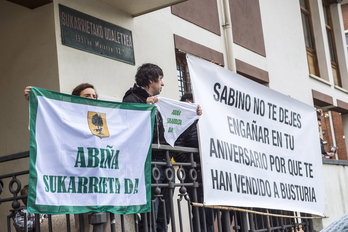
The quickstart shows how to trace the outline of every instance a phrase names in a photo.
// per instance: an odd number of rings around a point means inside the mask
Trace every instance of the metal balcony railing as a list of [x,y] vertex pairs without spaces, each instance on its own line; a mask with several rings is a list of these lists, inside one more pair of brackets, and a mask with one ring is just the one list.
[[[104,214],[90,214],[90,219],[94,227],[94,232],[103,231],[126,231],[145,232],[149,231],[194,232],[251,232],[274,231],[278,232],[293,231],[314,231],[311,219],[300,218],[311,216],[303,213],[264,209],[230,209],[223,207],[205,208],[191,202],[198,203],[202,202],[202,183],[199,164],[194,157],[198,155],[198,149],[192,148],[162,146],[153,145],[153,150],[162,150],[165,157],[161,160],[152,161],[152,212],[134,215],[115,215],[110,213]],[[0,223],[6,221],[7,231],[14,231],[13,218],[15,212],[20,210],[20,200],[27,198],[19,193],[24,184],[19,180],[28,177],[29,169],[0,175],[0,179],[9,184],[4,186],[3,192],[11,197],[1,198],[4,194],[0,195],[0,213],[11,205],[6,219],[0,218]],[[83,214],[76,216],[68,214],[60,218],[60,227],[58,231],[74,231],[79,232],[90,231],[86,227],[86,218]],[[41,215],[35,215],[35,231],[57,231],[56,226],[52,219],[56,215],[48,215],[44,223],[40,224]],[[9,162],[29,157],[29,151],[8,155],[0,156],[0,166],[5,165]],[[172,162],[171,156],[180,153],[188,156],[187,162]],[[79,218],[79,231],[73,221]],[[106,229],[102,229],[106,220]],[[2,231],[6,228],[2,226]]]

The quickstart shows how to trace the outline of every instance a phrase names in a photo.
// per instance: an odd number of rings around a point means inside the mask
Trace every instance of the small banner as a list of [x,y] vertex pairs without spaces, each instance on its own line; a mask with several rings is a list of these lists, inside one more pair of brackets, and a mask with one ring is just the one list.
[[164,133],[164,137],[167,143],[173,146],[178,137],[189,127],[193,124],[192,123],[200,117],[197,113],[197,108],[198,104],[192,103],[183,102],[161,97],[158,97],[158,102],[154,104],[157,106],[159,112],[160,112],[163,119]]
[[208,205],[219,205],[264,208],[294,211],[323,215],[325,203],[322,173],[322,161],[316,112],[315,108],[282,94],[214,64],[188,55],[187,58],[195,99],[204,108],[204,113],[198,122],[204,192],[204,203]]
[[132,103],[123,103],[102,101],[65,94],[33,87],[30,92],[30,165],[28,211],[32,213],[59,214],[94,212],[110,212],[118,214],[129,214],[147,212],[151,210],[151,148],[156,109],[153,105]]

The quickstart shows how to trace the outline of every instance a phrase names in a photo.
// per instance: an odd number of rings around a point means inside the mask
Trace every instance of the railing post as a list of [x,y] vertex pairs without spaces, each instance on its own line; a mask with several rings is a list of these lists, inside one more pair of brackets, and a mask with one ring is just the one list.
[[230,215],[230,211],[224,210],[222,212],[221,218],[222,216],[222,231],[227,232],[231,232],[231,226]]
[[248,224],[247,213],[245,212],[241,212],[241,220],[242,218],[241,222],[242,220],[241,225],[241,232],[246,232],[250,231],[248,229]]
[[91,213],[93,214],[88,215],[89,223],[93,225],[93,232],[103,232],[103,224],[105,224],[107,220],[106,217],[106,213]]
[[255,230],[255,226],[254,215],[252,213],[248,213],[248,216],[250,228],[250,232],[254,232]]
[[[111,232],[116,232],[116,222],[115,215],[114,213],[110,213],[110,228]],[[123,225],[125,224],[123,222],[121,223],[122,231],[124,231]]]
[[[174,186],[175,178],[175,172],[172,163],[170,153],[167,149],[166,154],[166,161],[165,178],[168,183],[168,187],[167,194],[169,195],[168,201],[169,202],[165,202],[165,207],[169,207],[171,208],[167,211],[170,212],[169,222],[167,219],[165,215],[165,223],[167,223],[171,222],[172,231],[176,231],[174,206],[174,202],[173,201],[175,185]],[[167,231],[167,225],[165,225],[166,230],[164,231]]]

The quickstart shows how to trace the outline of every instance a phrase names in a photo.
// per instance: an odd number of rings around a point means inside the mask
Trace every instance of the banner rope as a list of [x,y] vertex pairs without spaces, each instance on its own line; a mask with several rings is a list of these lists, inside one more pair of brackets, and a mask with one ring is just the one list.
[[328,217],[319,216],[313,217],[297,216],[283,215],[279,214],[267,213],[251,210],[238,208],[234,207],[220,206],[209,205],[205,205],[201,203],[191,202],[191,205],[194,206],[198,207],[209,208],[225,210],[232,210],[236,211],[252,213],[262,215],[268,216],[272,216],[288,218],[293,218],[312,219],[317,219],[326,218]]

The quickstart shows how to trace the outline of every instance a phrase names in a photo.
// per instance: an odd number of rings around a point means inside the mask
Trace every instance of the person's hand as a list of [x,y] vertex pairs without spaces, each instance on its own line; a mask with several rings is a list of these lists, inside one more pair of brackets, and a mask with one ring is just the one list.
[[154,96],[150,97],[149,96],[146,100],[146,104],[153,104],[157,102],[158,102],[158,97]]
[[199,104],[197,107],[197,112],[196,110],[197,114],[198,115],[202,115],[202,110]]
[[327,152],[328,156],[331,158],[333,158],[335,155],[335,153],[333,152]]
[[27,86],[24,90],[24,96],[26,100],[29,100],[29,94],[31,90],[32,87],[31,86]]

